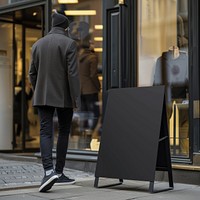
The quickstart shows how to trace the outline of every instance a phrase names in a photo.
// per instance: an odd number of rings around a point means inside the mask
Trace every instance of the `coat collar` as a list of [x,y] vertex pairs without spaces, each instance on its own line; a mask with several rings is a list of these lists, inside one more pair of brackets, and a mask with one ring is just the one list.
[[58,34],[62,34],[67,36],[67,33],[63,28],[59,27],[52,27],[52,28],[48,34],[56,34],[54,33]]

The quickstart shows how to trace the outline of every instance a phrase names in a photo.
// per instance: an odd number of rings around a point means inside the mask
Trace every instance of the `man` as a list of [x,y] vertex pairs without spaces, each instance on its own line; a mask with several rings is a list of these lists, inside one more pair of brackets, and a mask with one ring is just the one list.
[[[77,63],[77,46],[75,41],[67,37],[65,30],[68,28],[68,20],[66,16],[55,12],[52,16],[52,29],[46,36],[38,40],[32,47],[32,59],[29,71],[30,82],[31,82],[34,92],[33,99],[33,106],[37,106],[40,119],[40,146],[43,166],[45,174],[40,186],[39,191],[44,192],[48,191],[52,187],[54,183],[61,184],[61,183],[68,184],[72,184],[76,180],[70,179],[63,174],[63,169],[65,165],[65,161],[68,145],[68,140],[73,112],[73,108],[80,109],[80,87]],[[56,150],[57,150],[55,170],[54,171],[52,156],[53,138],[53,118],[55,110],[57,112],[59,127],[59,133]]]

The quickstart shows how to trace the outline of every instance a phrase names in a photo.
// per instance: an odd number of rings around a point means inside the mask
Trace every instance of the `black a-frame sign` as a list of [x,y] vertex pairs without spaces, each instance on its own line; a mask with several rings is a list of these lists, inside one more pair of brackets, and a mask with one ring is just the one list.
[[173,182],[171,162],[170,154],[168,129],[167,122],[164,90],[164,86],[157,86],[155,87],[127,88],[117,89],[113,89],[108,92],[108,100],[107,102],[103,125],[103,130],[96,169],[94,187],[98,187],[99,179],[101,177],[119,179],[119,183],[114,185],[123,184],[123,179],[132,180],[150,181],[149,190],[153,194],[154,188],[155,174],[156,170],[168,172],[169,184],[169,189],[173,189]]

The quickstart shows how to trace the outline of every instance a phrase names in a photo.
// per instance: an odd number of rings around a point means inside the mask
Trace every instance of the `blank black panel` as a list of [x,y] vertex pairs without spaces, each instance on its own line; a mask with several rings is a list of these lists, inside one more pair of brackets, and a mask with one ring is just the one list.
[[164,101],[164,86],[157,86],[155,87],[129,88],[115,89],[110,90],[108,94],[108,98],[104,120],[103,126],[103,130],[97,164],[95,177],[104,177],[122,179],[150,181],[154,181],[158,151],[159,140]]

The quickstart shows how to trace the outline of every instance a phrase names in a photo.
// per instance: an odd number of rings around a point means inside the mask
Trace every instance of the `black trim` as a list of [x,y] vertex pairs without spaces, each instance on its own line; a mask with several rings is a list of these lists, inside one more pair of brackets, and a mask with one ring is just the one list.
[[120,62],[119,60],[120,78],[120,87],[124,88],[130,86],[130,57],[131,59],[130,50],[131,49],[130,42],[130,34],[131,36],[130,27],[130,6],[127,1],[127,3],[119,5],[119,56]]
[[6,150],[0,150],[0,153],[24,153],[24,152],[28,153],[39,152],[40,149],[38,148],[28,148],[30,149],[25,149],[25,151],[21,149]]
[[192,1],[188,1],[189,7],[189,41],[190,49],[189,54],[190,62],[189,60],[190,85],[189,89],[190,99],[190,114],[189,112],[190,118],[190,132],[191,134],[190,145],[191,157],[192,155],[192,151],[196,152],[200,152],[200,119],[194,119],[193,116],[193,101],[196,100],[200,100],[200,81],[199,74],[200,76],[199,50],[200,42],[199,38],[200,34],[200,22],[199,11],[200,7],[199,0],[194,0]]
[[173,157],[171,159],[173,164],[174,163],[181,163],[188,164],[192,164],[192,159],[187,158],[189,159],[182,157]]
[[45,35],[50,31],[51,25],[51,20],[52,6],[51,0],[46,0],[45,8],[44,9],[43,20],[45,24],[46,25],[42,27],[46,28],[44,29],[44,33]]
[[[84,150],[70,149],[68,149],[67,152],[68,154],[72,154],[85,155],[97,156],[98,155],[98,151]],[[53,153],[56,153],[56,149],[53,149]]]
[[[92,162],[96,164],[98,155],[98,152],[97,151],[81,150],[75,150],[69,149],[67,152],[66,159],[68,160],[89,162]],[[41,158],[41,152],[36,152],[34,155],[39,158]],[[56,149],[53,149],[53,157],[55,160],[56,156]]]
[[26,120],[27,120],[25,116],[26,116],[26,107],[25,109],[26,103],[25,89],[26,85],[26,37],[25,28],[26,27],[22,26],[22,117],[21,115],[22,119],[22,149],[25,150],[26,148],[26,140],[25,142],[26,136]]
[[[118,25],[119,27],[119,20],[117,24],[116,22],[117,16],[119,19],[119,7],[114,7],[116,8],[107,9],[106,20],[106,40],[107,38],[106,48],[107,52],[106,57],[106,90],[108,90],[112,88],[116,88],[121,86],[121,75],[120,70],[121,72],[120,66],[120,62],[119,64],[120,59],[119,50],[119,40],[118,42],[120,36],[118,31],[112,29],[114,25],[115,26]],[[115,37],[113,36],[113,32],[111,31],[116,31]],[[115,48],[112,47],[115,45]],[[116,41],[113,40],[116,39]],[[115,23],[114,21],[115,19]]]
[[[192,73],[194,61],[193,60],[193,38],[195,33],[193,33],[192,28],[193,27],[196,20],[191,20],[195,17],[192,15],[196,15],[196,13],[193,9],[193,5],[192,4],[196,1],[188,1],[188,25],[189,43],[189,47],[188,45],[189,53],[189,59],[188,63],[189,75],[189,112],[189,158],[192,163],[193,161],[193,151],[194,147],[193,138],[194,133],[193,124],[193,119],[192,121],[193,115],[193,87],[192,80],[193,78]],[[197,14],[197,16],[195,18],[199,16]],[[198,4],[198,1],[197,2]]]
[[138,43],[137,45],[138,39],[137,33],[138,27],[138,7],[137,0],[129,0],[130,2],[130,10],[129,12],[131,16],[130,25],[131,29],[130,32],[131,36],[130,41],[131,46],[130,49],[130,69],[130,86],[132,87],[136,87],[137,85],[137,75],[138,57],[138,51],[137,53]]
[[[119,7],[119,30],[117,30],[115,31],[119,33],[119,86],[120,88],[125,87],[124,82],[126,67],[126,58],[125,58],[127,51],[126,41],[125,34],[128,33],[127,26],[127,22],[125,25],[125,10],[127,6],[127,5],[120,4]],[[128,14],[127,12],[126,14]]]
[[[12,82],[13,80],[13,84],[12,88],[13,87],[12,91],[13,97],[13,105],[14,105],[15,97],[14,99],[15,90],[15,86],[14,88],[16,80],[15,79],[15,71],[16,55],[16,50],[15,35],[15,24],[13,24],[12,27],[13,28],[12,33],[13,34],[12,37],[13,47],[12,45],[13,57],[12,61],[13,59],[12,66],[13,66],[12,69],[13,69],[12,73],[13,77]],[[14,114],[13,117],[13,134],[12,145],[13,151],[16,146],[16,138],[15,127],[14,118]],[[14,106],[13,107],[13,114],[14,112]]]

